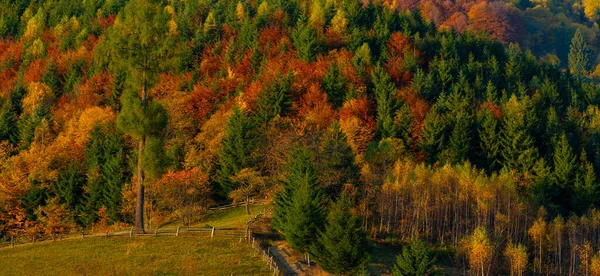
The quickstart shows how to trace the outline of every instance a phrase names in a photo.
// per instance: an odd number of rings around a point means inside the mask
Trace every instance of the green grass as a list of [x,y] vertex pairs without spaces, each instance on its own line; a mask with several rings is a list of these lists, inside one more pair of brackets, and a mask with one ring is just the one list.
[[245,208],[244,206],[233,208],[228,210],[211,213],[207,214],[196,226],[203,226],[207,225],[218,228],[244,228],[248,220],[252,218],[265,209],[269,207],[268,205],[259,205],[257,206],[250,206],[251,215],[247,215],[245,212]]
[[256,252],[247,244],[231,238],[179,237],[159,237],[147,236],[134,238],[124,237],[74,239],[57,242],[47,242],[0,249],[0,275],[233,275],[266,275],[270,274]]

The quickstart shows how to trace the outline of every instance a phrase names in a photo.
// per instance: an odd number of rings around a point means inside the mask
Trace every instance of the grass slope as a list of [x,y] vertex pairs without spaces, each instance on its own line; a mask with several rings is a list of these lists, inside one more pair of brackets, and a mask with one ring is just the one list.
[[0,275],[201,275],[256,275],[268,275],[269,271],[265,267],[260,258],[249,245],[230,238],[178,237],[157,237],[147,236],[131,238],[125,237],[74,239],[54,243],[50,242],[0,249]]
[[[0,275],[233,275],[270,275],[269,271],[255,251],[247,243],[239,243],[239,239],[216,236],[214,238],[191,236],[169,237],[156,237],[150,236],[130,238],[126,237],[71,239],[58,242],[44,242],[33,245],[28,244],[15,247],[0,249]],[[265,208],[266,206],[251,207],[252,215],[246,215],[243,207],[208,214],[197,226],[209,225],[219,228],[232,228],[243,227],[248,219]]]

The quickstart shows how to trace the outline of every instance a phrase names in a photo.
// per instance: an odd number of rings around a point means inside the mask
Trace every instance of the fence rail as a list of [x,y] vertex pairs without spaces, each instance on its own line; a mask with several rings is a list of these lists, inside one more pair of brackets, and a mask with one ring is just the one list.
[[29,244],[33,244],[46,241],[59,241],[69,239],[86,238],[99,238],[122,237],[149,236],[195,236],[214,237],[245,238],[245,230],[236,228],[195,227],[180,226],[175,228],[175,227],[151,229],[142,234],[136,234],[133,232],[133,228],[129,230],[122,230],[113,232],[107,231],[103,233],[87,233],[84,231],[77,233],[71,233],[64,235],[58,235],[54,237],[39,238],[35,238],[27,240],[17,239],[11,238],[11,240],[4,241],[0,241],[0,248]]

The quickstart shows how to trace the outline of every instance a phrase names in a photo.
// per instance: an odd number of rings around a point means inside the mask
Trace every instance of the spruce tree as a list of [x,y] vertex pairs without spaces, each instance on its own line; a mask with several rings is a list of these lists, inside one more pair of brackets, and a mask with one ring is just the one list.
[[295,250],[305,253],[316,240],[318,230],[322,229],[325,219],[325,215],[322,204],[323,199],[323,195],[317,181],[317,174],[314,165],[314,161],[308,152],[302,148],[292,153],[288,160],[285,171],[286,180],[283,184],[283,190],[276,196],[273,221],[274,227],[283,233],[286,239]]
[[594,207],[598,201],[598,196],[600,192],[593,166],[587,159],[585,151],[583,151],[580,158],[580,162],[581,166],[577,173],[577,176],[574,187],[573,209],[579,214],[583,214],[590,208]]
[[471,115],[464,112],[460,112],[455,119],[455,122],[453,130],[449,138],[450,162],[453,164],[459,164],[467,160],[468,160],[471,141],[472,140],[471,133],[472,126],[473,124]]
[[361,229],[360,219],[351,213],[352,201],[350,197],[343,191],[337,202],[331,206],[327,219],[327,224],[324,231],[320,233],[316,244],[309,250],[322,269],[330,273],[338,275],[344,275],[356,271],[368,261],[369,255],[365,234]]
[[234,183],[230,178],[234,176],[243,168],[250,167],[250,156],[253,145],[252,133],[253,131],[251,122],[243,110],[236,106],[233,110],[232,114],[229,118],[225,127],[226,134],[221,143],[221,148],[218,154],[218,168],[216,174],[216,181],[218,185],[215,189],[215,194],[225,200],[230,192],[236,188]]
[[18,141],[17,122],[16,117],[16,113],[13,106],[12,101],[9,99],[4,102],[4,103],[0,109],[0,141],[6,140],[13,145],[17,145]]
[[299,58],[307,62],[313,61],[316,57],[320,49],[320,43],[317,38],[317,30],[310,24],[303,19],[299,19],[299,23],[298,25],[292,34],[292,41],[298,53]]
[[443,121],[443,119],[434,108],[426,116],[423,124],[423,128],[421,142],[421,148],[425,155],[425,161],[429,164],[435,164],[439,160],[441,152],[444,146],[446,140],[446,136],[445,132],[446,127]]
[[567,139],[566,134],[563,133],[557,140],[554,149],[553,159],[554,163],[554,178],[558,186],[565,188],[565,189],[569,187],[569,185],[573,179],[575,171],[575,164],[576,158],[572,151],[572,149]]
[[80,171],[76,164],[70,164],[65,170],[61,171],[58,181],[53,185],[53,191],[57,197],[60,203],[65,205],[72,215],[76,215],[82,210],[82,201],[83,189],[85,184],[86,178]]
[[372,76],[374,86],[374,90],[377,107],[376,128],[376,135],[381,139],[390,138],[394,138],[397,136],[397,132],[393,116],[398,108],[398,104],[395,95],[396,89],[390,77],[381,66],[377,66]]
[[292,79],[292,75],[291,73],[284,77],[278,74],[275,81],[268,84],[261,92],[261,94],[256,104],[256,109],[254,115],[253,115],[259,125],[262,125],[268,122],[277,116],[284,115],[291,107],[291,91],[290,93]]
[[346,135],[342,132],[338,122],[335,122],[327,133],[324,141],[321,145],[319,151],[321,156],[319,173],[321,182],[326,185],[328,194],[333,194],[337,195],[344,184],[358,184],[359,175],[358,174],[359,170],[355,163],[354,153],[348,144]]
[[401,254],[397,256],[396,264],[394,265],[393,272],[393,276],[415,276],[430,275],[433,273],[432,269],[436,259],[430,255],[432,255],[426,244],[418,239],[414,239],[407,245],[403,249]]
[[328,96],[328,100],[337,108],[341,107],[346,99],[346,87],[345,89],[346,80],[341,71],[339,65],[332,63],[329,69],[327,74],[323,80],[321,84],[322,89],[326,92]]
[[568,56],[568,60],[570,72],[577,78],[580,79],[584,74],[589,61],[587,51],[588,51],[588,47],[586,43],[582,32],[578,29],[577,29],[571,42],[570,50]]
[[490,109],[486,108],[479,113],[478,120],[478,126],[477,130],[478,132],[480,153],[483,161],[483,166],[487,171],[489,173],[498,170],[500,144],[498,140],[499,135],[498,130],[498,121]]
[[533,140],[526,123],[526,110],[527,106],[520,103],[514,94],[506,105],[504,111],[505,112],[501,131],[500,135],[502,164],[504,168],[511,170],[516,170],[520,172],[529,172],[534,165],[538,155],[537,149],[534,145]]

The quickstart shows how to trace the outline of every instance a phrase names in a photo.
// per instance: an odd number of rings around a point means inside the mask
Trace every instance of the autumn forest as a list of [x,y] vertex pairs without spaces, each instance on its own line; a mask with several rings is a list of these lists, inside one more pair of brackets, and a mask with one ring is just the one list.
[[405,0],[383,1],[338,0],[85,0],[0,0],[0,240],[32,240],[105,227],[134,227],[136,234],[170,221],[190,226],[216,205],[235,204],[265,203],[272,207],[272,227],[296,251],[327,272],[335,275],[364,274],[374,242],[397,248],[400,252],[391,272],[397,275],[600,275],[600,143],[600,0]]

